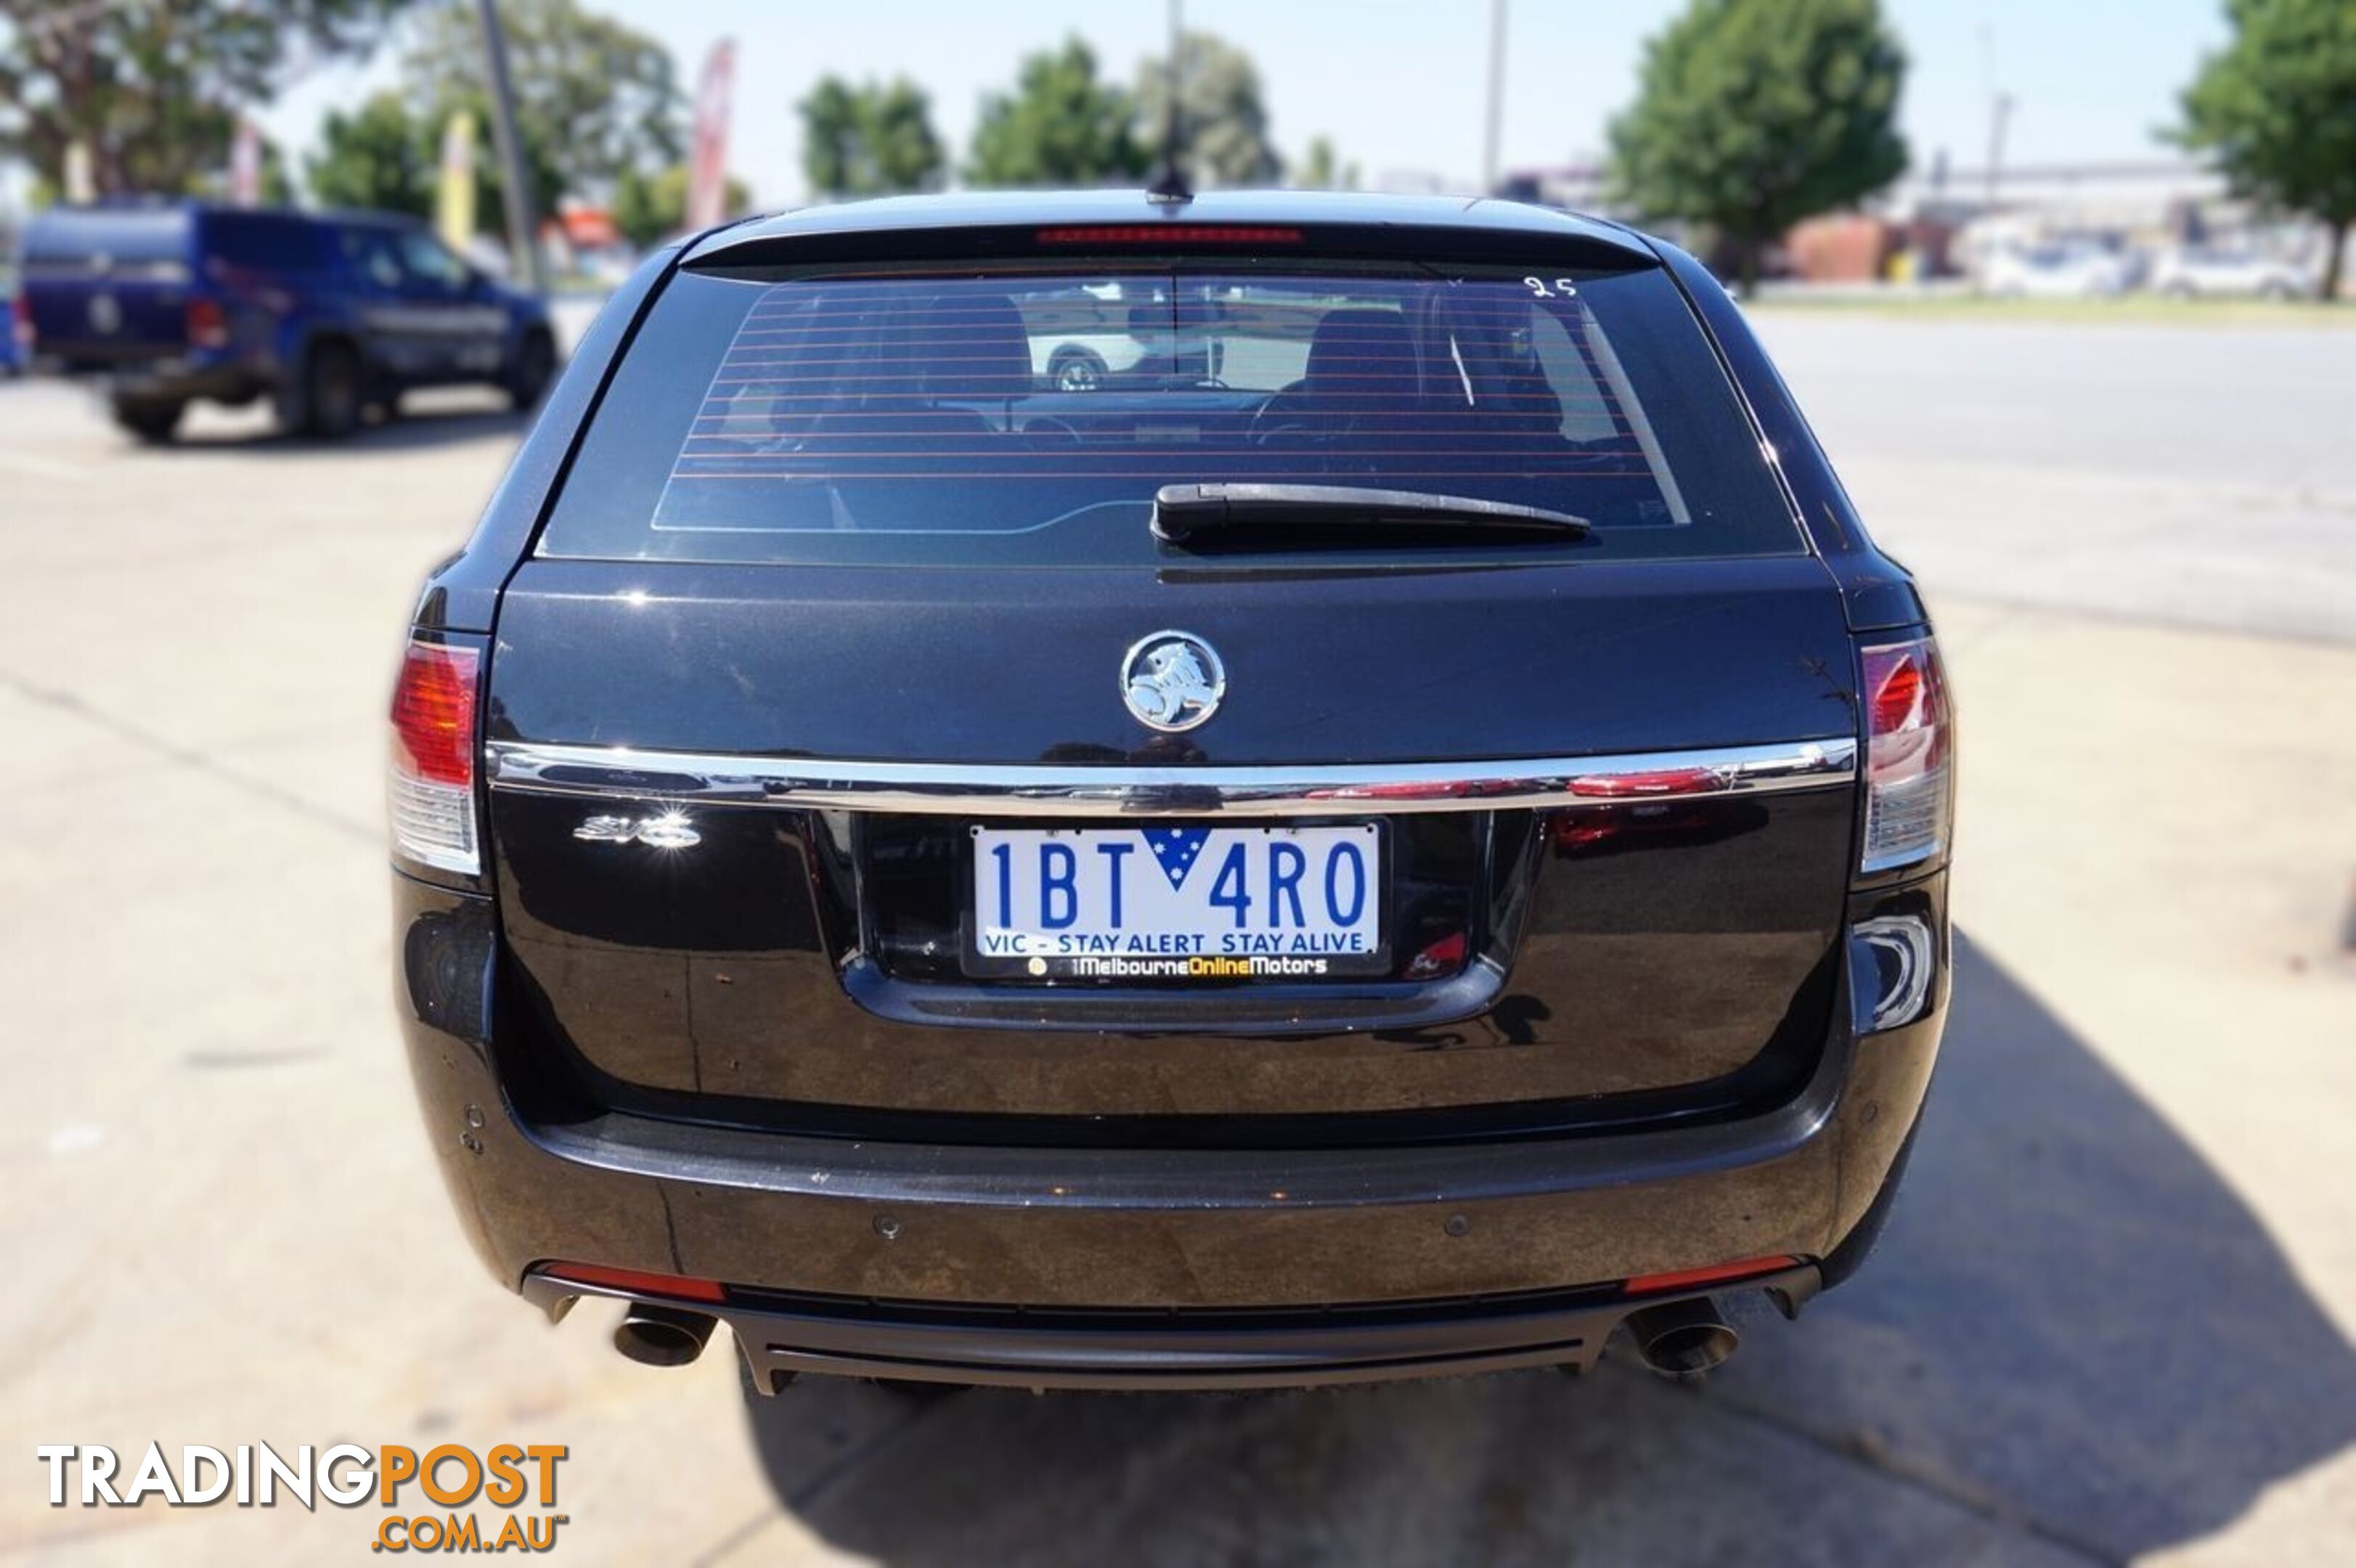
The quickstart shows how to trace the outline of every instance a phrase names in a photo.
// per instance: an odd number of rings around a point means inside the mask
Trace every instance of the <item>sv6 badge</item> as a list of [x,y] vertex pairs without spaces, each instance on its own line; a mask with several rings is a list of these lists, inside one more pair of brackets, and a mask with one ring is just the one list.
[[684,812],[673,809],[658,816],[635,818],[625,816],[603,815],[590,816],[573,830],[573,837],[578,840],[620,844],[634,842],[662,849],[682,849],[699,844],[701,837]]

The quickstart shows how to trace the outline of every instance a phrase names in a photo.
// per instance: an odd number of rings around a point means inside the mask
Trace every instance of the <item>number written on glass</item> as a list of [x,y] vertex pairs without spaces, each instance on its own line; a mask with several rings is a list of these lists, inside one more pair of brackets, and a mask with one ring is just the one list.
[[1550,288],[1548,281],[1531,275],[1522,281],[1532,290],[1535,296],[1540,298],[1576,297],[1577,291],[1574,280],[1567,278],[1558,278],[1552,280]]

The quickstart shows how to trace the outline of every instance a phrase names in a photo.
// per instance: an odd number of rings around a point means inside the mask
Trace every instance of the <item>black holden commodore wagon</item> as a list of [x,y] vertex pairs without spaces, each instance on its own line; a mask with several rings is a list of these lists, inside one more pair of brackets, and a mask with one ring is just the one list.
[[[763,1393],[808,1371],[916,1381],[1112,1387],[1288,1385],[1594,1360],[1616,1328],[1657,1371],[1704,1371],[1734,1348],[1714,1300],[1760,1291],[1787,1314],[1857,1269],[1886,1219],[1924,1098],[1946,1009],[1953,716],[1922,599],[1868,538],[1806,425],[1729,296],[1682,251],[1615,225],[1515,204],[1256,192],[1173,202],[1106,193],[907,198],[823,208],[714,229],[649,259],[598,316],[466,548],[432,575],[415,609],[391,713],[399,1006],[429,1132],[464,1224],[496,1277],[555,1315],[586,1295],[626,1303],[616,1344],[646,1362],[690,1360],[724,1323]],[[1102,377],[1057,376],[1070,344],[1106,360]]]

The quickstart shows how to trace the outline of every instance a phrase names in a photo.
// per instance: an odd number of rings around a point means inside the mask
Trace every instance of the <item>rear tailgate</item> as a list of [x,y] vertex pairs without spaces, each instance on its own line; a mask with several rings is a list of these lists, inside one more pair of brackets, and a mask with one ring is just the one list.
[[[935,288],[910,315],[893,288],[859,283],[857,335],[798,310],[786,284],[747,300],[689,296],[717,315],[626,359],[541,549],[507,586],[487,674],[492,860],[533,1066],[547,1092],[670,1114],[881,1136],[1238,1143],[1414,1138],[1730,1113],[1788,1092],[1810,1068],[1832,1023],[1843,901],[1855,852],[1855,654],[1834,585],[1791,521],[1704,344],[1665,280],[1622,261],[1601,275],[1345,282],[1119,277],[1055,296],[1147,295],[1213,319],[1224,381],[1189,385],[1166,374],[1075,395],[1033,381],[1057,319],[1032,303],[1060,284]],[[986,963],[980,846],[1017,834],[1264,833],[1343,827],[1377,844],[1379,953],[1331,975],[1044,976]],[[1143,527],[1154,482],[1347,473],[1524,499],[1534,485],[1595,520],[1590,536],[1532,544],[1446,535],[1158,547]],[[1159,733],[1124,699],[1127,656],[1157,631],[1183,631],[1224,666],[1216,712],[1194,728]],[[839,365],[865,354],[852,397],[771,368]],[[1403,378],[1419,389],[1365,415],[1367,380]]]
[[195,217],[188,208],[57,208],[42,215],[27,229],[22,284],[34,353],[72,368],[150,360],[183,352],[187,348],[186,311],[196,279]]

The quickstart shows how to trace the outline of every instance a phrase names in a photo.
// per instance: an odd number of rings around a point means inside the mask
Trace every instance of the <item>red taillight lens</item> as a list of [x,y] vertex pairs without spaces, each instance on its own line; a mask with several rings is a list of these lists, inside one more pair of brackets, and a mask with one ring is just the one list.
[[476,649],[412,641],[406,649],[392,700],[389,805],[395,849],[428,866],[470,873],[479,872],[474,793],[475,720],[479,662]]
[[28,301],[23,294],[17,294],[11,299],[11,328],[16,344],[22,352],[29,353],[34,347],[35,330]]
[[189,299],[185,311],[187,337],[191,345],[198,347],[216,348],[228,346],[230,336],[226,314],[218,301],[204,296]]
[[1896,662],[1871,694],[1870,729],[1874,734],[1898,733],[1914,716],[1925,688],[1919,662],[1911,654]]
[[405,759],[412,775],[443,784],[471,784],[473,777],[472,738],[477,659],[474,649],[412,643],[407,649],[391,710],[398,764]]
[[1043,229],[1035,233],[1036,243],[1044,246],[1124,247],[1173,247],[1193,245],[1299,245],[1303,241],[1301,229],[1288,227],[1172,223],[1103,225]]
[[1923,637],[1901,643],[1869,646],[1860,651],[1860,670],[1866,732],[1866,822],[1860,869],[1871,873],[1930,860],[1945,849],[1952,814],[1952,723],[1944,673],[1933,639]]

